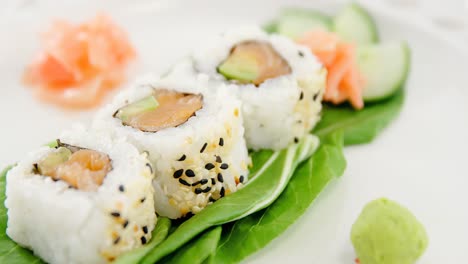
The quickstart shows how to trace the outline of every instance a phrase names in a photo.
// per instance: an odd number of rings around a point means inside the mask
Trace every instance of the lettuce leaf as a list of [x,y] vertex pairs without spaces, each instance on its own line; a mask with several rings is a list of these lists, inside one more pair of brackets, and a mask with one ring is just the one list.
[[267,208],[237,221],[231,226],[224,226],[223,235],[215,256],[214,263],[237,263],[249,255],[257,251],[265,246],[275,238],[281,234],[299,218],[310,206],[315,200],[322,190],[333,180],[343,174],[346,166],[346,161],[343,152],[343,133],[336,131],[334,133],[327,135],[321,139],[321,145],[317,151],[308,161],[304,163],[297,169],[287,187],[278,199],[271,205]]

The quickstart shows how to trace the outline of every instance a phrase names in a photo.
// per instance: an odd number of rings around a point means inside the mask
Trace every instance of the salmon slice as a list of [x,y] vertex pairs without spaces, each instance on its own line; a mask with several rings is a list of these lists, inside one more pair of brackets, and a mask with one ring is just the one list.
[[348,100],[355,109],[361,109],[365,106],[362,97],[362,92],[365,82],[359,71],[356,58],[356,53],[354,45],[341,42],[338,36],[334,33],[319,30],[306,33],[296,40],[297,42],[306,46],[312,51],[328,70],[327,83],[324,96],[324,100],[335,104],[340,104]]
[[[288,63],[269,43],[258,41],[247,41],[238,44],[233,47],[230,54],[228,58],[231,57],[236,56],[248,58],[254,60],[256,64],[255,68],[257,77],[249,82],[254,84],[258,86],[266,80],[289,74],[291,73],[291,69]],[[242,83],[247,83],[246,81],[237,80]]]
[[26,69],[24,76],[25,83],[32,87],[38,97],[48,102],[67,108],[87,108],[95,106],[102,101],[102,97],[110,90],[116,87],[125,80],[125,70],[129,62],[136,56],[136,52],[131,45],[124,31],[114,24],[110,18],[100,13],[92,20],[79,25],[75,25],[63,20],[55,21],[47,32],[42,35],[42,42],[43,50],[36,60]]
[[[71,186],[77,189],[87,191],[95,191],[103,182],[105,177],[112,168],[108,155],[93,150],[85,149],[80,149],[73,152],[72,149],[68,149],[61,147],[55,152],[50,154],[37,164],[35,166],[40,169],[39,173],[44,176],[48,176],[56,180],[62,180],[66,182]],[[67,151],[69,154],[71,150],[73,154],[66,155]],[[64,156],[60,154],[65,153]]]
[[159,104],[157,108],[151,111],[142,112],[131,117],[125,124],[146,132],[156,132],[166,128],[179,126],[187,121],[191,117],[195,115],[195,112],[201,109],[203,105],[202,96],[197,94],[188,94],[171,91],[164,89],[157,89],[153,95],[155,97]]

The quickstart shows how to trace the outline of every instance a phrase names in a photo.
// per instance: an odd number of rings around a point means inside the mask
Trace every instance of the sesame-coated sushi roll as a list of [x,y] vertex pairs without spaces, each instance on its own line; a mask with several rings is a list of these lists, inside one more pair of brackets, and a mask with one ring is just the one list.
[[30,249],[48,263],[109,263],[123,253],[143,245],[149,241],[156,222],[153,199],[154,190],[151,184],[153,173],[146,154],[142,154],[130,144],[120,141],[111,141],[98,135],[80,129],[64,133],[55,148],[44,147],[30,154],[7,174],[6,197],[5,204],[8,210],[8,226],[6,232],[9,237],[22,246]]
[[212,78],[223,82],[232,84],[227,88],[236,90],[243,104],[242,110],[244,118],[246,131],[245,135],[249,148],[256,149],[281,149],[298,140],[308,133],[320,119],[322,95],[325,87],[326,71],[311,52],[305,47],[298,45],[289,39],[278,35],[269,35],[257,27],[245,27],[226,32],[195,52],[193,56],[195,70],[201,73],[207,74]]
[[94,123],[94,128],[109,133],[111,137],[126,138],[141,151],[147,151],[154,167],[155,177],[153,184],[155,188],[155,208],[159,215],[175,219],[190,214],[195,214],[211,203],[238,190],[247,180],[250,161],[245,143],[240,101],[226,89],[210,89],[211,82],[199,79],[187,81],[183,79],[157,78],[144,85],[137,85],[119,94],[112,103],[100,111]]

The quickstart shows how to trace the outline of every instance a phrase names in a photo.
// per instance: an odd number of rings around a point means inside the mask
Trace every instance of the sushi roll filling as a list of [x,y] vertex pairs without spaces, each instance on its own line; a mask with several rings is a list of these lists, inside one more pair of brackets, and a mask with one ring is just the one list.
[[137,101],[129,104],[121,108],[114,113],[114,117],[120,119],[123,125],[130,126],[145,132],[156,132],[165,129],[165,128],[176,127],[186,122],[191,117],[195,115],[196,111],[200,110],[203,106],[203,99],[202,95],[198,94],[182,93],[164,89],[155,89],[153,94]]
[[286,60],[268,43],[260,41],[246,41],[239,43],[232,48],[228,57],[217,67],[217,71],[227,79],[243,84],[253,84],[258,86],[267,80],[281,76],[291,74],[292,71],[290,66]]
[[64,144],[59,141],[57,147],[51,152],[33,165],[33,173],[40,175],[50,177],[56,181],[61,180],[65,182],[71,187],[85,191],[95,191],[100,186],[101,186],[106,176],[112,169],[111,161],[108,155],[97,151]]

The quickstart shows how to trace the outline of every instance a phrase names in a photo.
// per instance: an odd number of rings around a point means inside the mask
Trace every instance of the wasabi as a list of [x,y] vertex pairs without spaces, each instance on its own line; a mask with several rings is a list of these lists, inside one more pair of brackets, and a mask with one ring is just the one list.
[[358,218],[352,227],[351,234],[351,239],[357,255],[359,259],[360,264],[413,264],[423,253],[427,247],[428,243],[428,238],[425,230],[423,226],[409,210],[395,202],[385,198],[381,198],[370,202],[366,205]]

